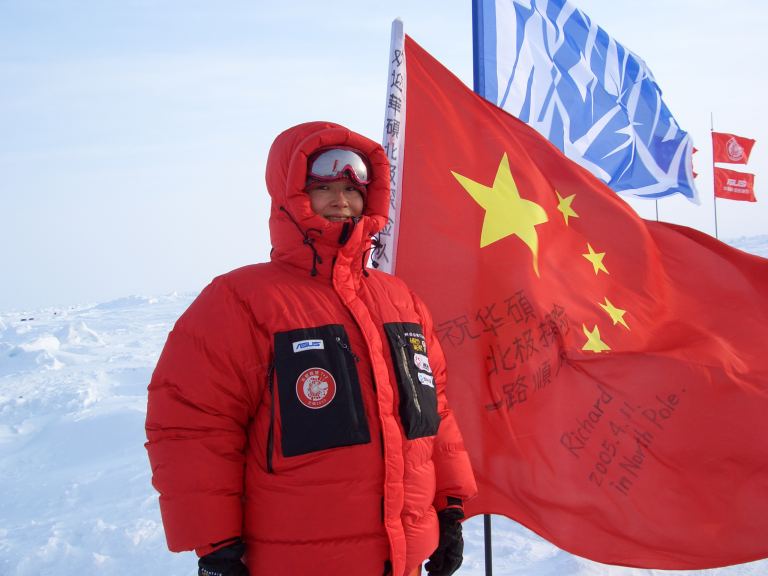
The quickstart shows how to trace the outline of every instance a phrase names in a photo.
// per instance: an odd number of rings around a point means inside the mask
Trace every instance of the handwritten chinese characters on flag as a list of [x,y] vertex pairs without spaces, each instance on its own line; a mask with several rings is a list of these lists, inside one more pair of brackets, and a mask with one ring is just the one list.
[[568,159],[531,128],[471,92],[411,39],[406,37],[407,107],[396,271],[429,303],[448,363],[448,394],[472,457],[481,495],[466,504],[470,514],[497,513],[514,518],[564,549],[605,563],[673,569],[696,569],[749,561],[768,555],[768,420],[768,356],[763,352],[768,322],[768,261],[736,251],[704,234],[680,226],[644,221],[602,183]]

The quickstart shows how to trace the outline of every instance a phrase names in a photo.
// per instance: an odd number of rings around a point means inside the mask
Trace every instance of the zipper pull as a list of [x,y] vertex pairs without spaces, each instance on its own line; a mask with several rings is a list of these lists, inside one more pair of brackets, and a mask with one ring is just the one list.
[[360,359],[351,349],[348,344],[343,341],[339,336],[336,336],[335,339],[338,345],[344,350],[352,356],[357,363]]

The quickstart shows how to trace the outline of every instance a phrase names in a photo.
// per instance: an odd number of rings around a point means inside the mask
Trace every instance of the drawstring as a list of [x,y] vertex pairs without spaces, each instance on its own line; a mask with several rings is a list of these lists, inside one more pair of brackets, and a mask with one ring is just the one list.
[[[278,208],[285,213],[303,236],[303,243],[312,250],[313,256],[311,275],[314,276],[318,275],[317,264],[322,264],[322,259],[314,245],[315,239],[310,237],[309,233],[314,232],[318,234],[323,234],[322,230],[315,228],[308,228],[305,232],[301,227],[288,210],[283,205]],[[364,251],[361,258],[361,265],[362,273],[366,278],[370,275],[366,268],[366,260],[370,251],[373,250],[377,251],[385,247],[378,236],[372,236],[371,246]],[[352,218],[352,226],[346,223],[342,230],[339,240],[340,245],[344,245],[351,235],[351,231],[361,218]],[[376,260],[372,260],[372,266],[377,269],[380,265]]]
[[280,206],[280,210],[286,213],[291,222],[295,225],[303,237],[303,243],[311,249],[313,254],[313,259],[311,272],[311,276],[316,276],[318,273],[317,264],[322,264],[322,259],[314,245],[315,239],[309,236],[309,232],[315,232],[319,234],[323,234],[322,230],[315,228],[308,228],[305,232],[288,211],[282,206]]
[[[362,272],[365,277],[367,277],[370,275],[366,268],[366,261],[368,254],[371,250],[377,251],[385,246],[381,241],[379,236],[371,236],[371,246],[364,251],[363,253],[361,262]],[[379,268],[379,263],[375,259],[375,255],[371,262],[372,266],[375,268]]]
[[[383,250],[387,246],[381,241],[380,236],[372,236],[372,246],[375,251]],[[372,266],[377,269],[379,265],[378,260],[372,259]]]

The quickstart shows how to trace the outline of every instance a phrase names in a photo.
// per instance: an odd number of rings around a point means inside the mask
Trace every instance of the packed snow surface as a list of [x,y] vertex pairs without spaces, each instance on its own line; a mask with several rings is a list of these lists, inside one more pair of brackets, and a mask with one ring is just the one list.
[[[169,329],[195,296],[174,294],[157,298],[132,296],[105,303],[35,311],[0,313],[0,576],[166,575],[189,576],[196,573],[196,558],[193,553],[173,554],[166,549],[156,493],[150,485],[150,469],[143,444],[147,385]],[[768,560],[715,570],[671,572],[623,568],[593,563],[560,550],[509,519],[493,516],[493,573],[497,576],[632,576],[669,575],[754,576],[768,574]],[[473,518],[465,523],[466,558],[459,576],[484,575],[483,518]],[[733,245],[768,258],[768,236],[737,239]]]

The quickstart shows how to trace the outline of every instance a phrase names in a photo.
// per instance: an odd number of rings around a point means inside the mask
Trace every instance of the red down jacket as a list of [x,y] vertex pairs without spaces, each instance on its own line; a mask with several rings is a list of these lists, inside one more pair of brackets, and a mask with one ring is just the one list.
[[[381,146],[338,125],[315,121],[285,131],[273,143],[267,166],[267,184],[272,200],[270,227],[273,250],[270,262],[241,268],[214,279],[179,319],[168,339],[150,383],[146,426],[148,451],[169,548],[174,551],[196,549],[201,555],[229,538],[241,536],[247,545],[246,560],[252,576],[281,575],[407,574],[433,552],[439,542],[436,509],[444,508],[447,496],[468,499],[477,491],[458,427],[445,398],[445,362],[426,308],[397,277],[364,268],[372,237],[386,222],[389,203],[389,166]],[[356,225],[328,221],[312,212],[305,188],[307,156],[318,148],[335,145],[354,147],[368,155],[374,169],[363,216]]]

